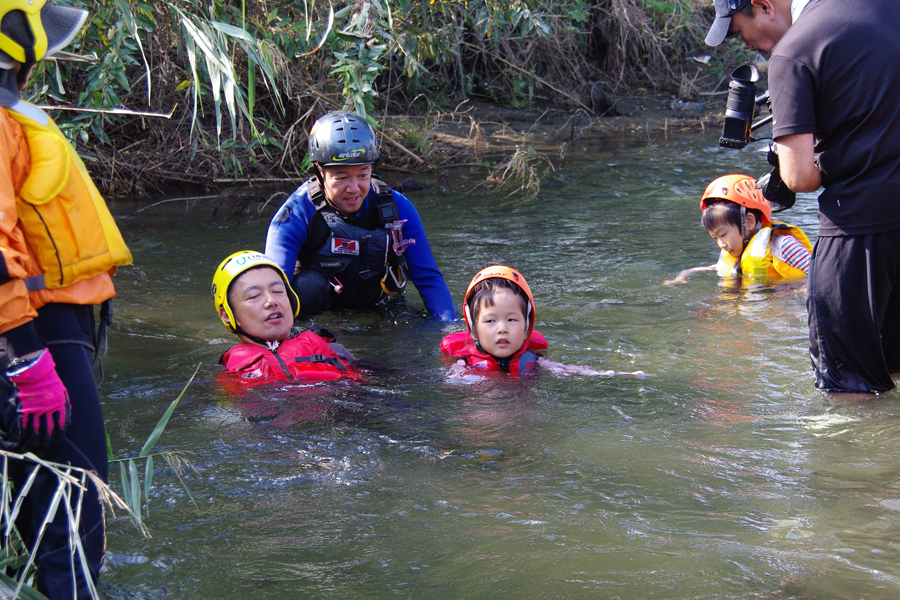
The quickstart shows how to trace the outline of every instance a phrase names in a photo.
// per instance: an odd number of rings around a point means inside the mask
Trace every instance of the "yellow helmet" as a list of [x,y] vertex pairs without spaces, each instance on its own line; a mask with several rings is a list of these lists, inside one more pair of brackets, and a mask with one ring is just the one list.
[[[295,318],[299,313],[299,300],[283,270],[270,258],[259,252],[244,250],[235,253],[226,258],[218,267],[215,272],[212,284],[211,292],[216,311],[227,328],[233,333],[242,333],[235,328],[236,321],[228,299],[228,293],[233,282],[243,273],[254,268],[267,267],[276,270],[284,282],[286,290]],[[219,308],[224,308],[228,318],[227,320],[220,315]]]
[[[84,24],[88,14],[86,10],[47,4],[46,0],[1,0],[0,5],[0,22],[5,23],[0,32],[0,68],[9,69],[13,67],[10,59],[27,66],[53,54],[69,44]],[[21,11],[21,19],[12,20],[5,17],[15,11]]]

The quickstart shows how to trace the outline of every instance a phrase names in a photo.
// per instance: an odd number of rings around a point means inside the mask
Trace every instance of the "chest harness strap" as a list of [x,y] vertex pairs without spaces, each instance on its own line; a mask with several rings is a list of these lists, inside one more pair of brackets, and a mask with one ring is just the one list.
[[[390,232],[392,252],[387,253],[385,264],[385,273],[381,281],[382,291],[389,297],[394,297],[401,293],[407,282],[404,262],[402,256],[407,246],[415,243],[415,239],[403,239],[402,226],[407,221],[399,219],[399,212],[390,187],[382,179],[372,176],[371,183],[376,192],[378,223]],[[318,212],[329,210],[337,212],[327,201],[318,179],[314,178],[309,181],[308,188],[309,196]],[[327,239],[327,233],[321,237],[321,244]],[[340,287],[334,286],[337,291]],[[346,220],[351,220],[342,216]],[[315,235],[311,232],[310,236]]]

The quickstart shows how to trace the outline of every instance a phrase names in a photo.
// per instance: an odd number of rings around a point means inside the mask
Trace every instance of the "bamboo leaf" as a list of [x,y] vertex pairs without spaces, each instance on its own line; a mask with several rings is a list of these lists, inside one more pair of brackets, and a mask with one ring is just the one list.
[[297,55],[297,58],[304,56],[310,55],[318,51],[325,43],[329,34],[332,30],[336,15],[334,12],[333,7],[329,2],[329,13],[327,26],[316,46],[312,49],[306,52]]
[[129,466],[130,485],[131,489],[130,494],[132,501],[131,507],[136,519],[140,522],[142,517],[140,483],[135,461],[132,459],[128,460]]
[[145,443],[139,455],[141,457],[145,457],[156,444],[163,432],[170,418],[185,392],[195,377],[201,365],[199,364],[179,395],[170,405],[162,417]]
[[28,494],[41,467],[39,466],[35,466],[25,483],[20,490],[16,501],[10,514],[9,520],[7,522],[7,528],[5,536],[8,537],[16,519],[17,519],[21,506]]
[[[73,515],[71,504],[71,487],[64,504],[70,532],[74,531],[78,531],[81,521],[81,509],[84,496],[81,492],[86,484],[86,472],[81,472],[81,489],[79,490],[77,508]],[[80,535],[76,535],[71,537],[83,573],[90,573],[90,571]],[[92,598],[98,600],[99,598],[92,577],[85,577],[85,581]]]
[[119,462],[120,470],[120,474],[123,492],[123,499],[125,503],[129,508],[132,506],[131,495],[131,488],[129,480],[124,462]]
[[216,21],[211,21],[210,25],[219,31],[231,37],[244,40],[253,43],[256,41],[254,39],[245,29],[228,24]]
[[190,135],[193,139],[193,134],[197,118],[199,87],[197,73],[197,64],[195,48],[192,39],[185,37],[185,46],[188,56],[192,75],[193,91],[193,103],[191,127]]
[[248,77],[247,86],[249,118],[251,125],[255,130],[255,126],[253,120],[256,98],[256,62],[252,59],[248,59]]
[[147,101],[150,105],[152,81],[150,69],[138,31],[136,21],[127,3],[122,0],[115,0],[120,15],[124,18],[126,25],[129,29],[140,51],[143,61],[145,70],[147,85]]
[[[19,591],[18,598],[23,598],[27,600],[47,600],[46,596],[38,592],[29,586],[22,586]],[[0,582],[6,586],[8,592],[12,592],[17,587],[18,583],[13,579],[4,573],[0,571]]]
[[[58,480],[57,488],[52,498],[46,513],[45,514],[33,546],[35,548],[39,547],[48,524],[54,519],[63,495],[67,486],[66,482],[62,480]],[[36,553],[30,553],[28,562],[25,568],[26,573],[30,570],[36,558]],[[19,582],[13,596],[14,598],[19,595],[24,584],[25,578],[23,577]]]
[[145,468],[145,472],[144,491],[148,506],[149,506],[150,490],[152,486],[152,482],[154,471],[154,466],[153,455],[147,457]]

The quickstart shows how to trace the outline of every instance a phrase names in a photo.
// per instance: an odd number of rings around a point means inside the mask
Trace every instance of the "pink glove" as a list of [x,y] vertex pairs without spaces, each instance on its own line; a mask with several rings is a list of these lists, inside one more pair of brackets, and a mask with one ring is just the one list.
[[19,391],[19,403],[18,412],[21,416],[21,428],[19,437],[25,448],[48,446],[62,438],[65,430],[71,421],[69,396],[65,387],[59,378],[52,356],[48,350],[44,349],[39,357],[23,368],[10,370],[7,374]]

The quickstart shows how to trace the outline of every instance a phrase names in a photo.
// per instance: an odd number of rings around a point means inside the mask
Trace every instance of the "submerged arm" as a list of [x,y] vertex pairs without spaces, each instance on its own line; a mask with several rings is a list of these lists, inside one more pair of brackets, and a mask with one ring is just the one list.
[[662,283],[667,286],[675,284],[686,283],[692,274],[696,272],[707,271],[712,271],[716,269],[716,265],[715,265],[697,267],[681,271],[674,279],[665,281]]
[[538,360],[539,366],[548,370],[556,375],[566,376],[571,375],[596,376],[606,377],[621,376],[631,376],[639,378],[643,378],[646,374],[642,371],[628,372],[619,372],[611,370],[603,371],[598,371],[587,367],[575,365],[566,365],[562,363],[551,361],[541,357]]

